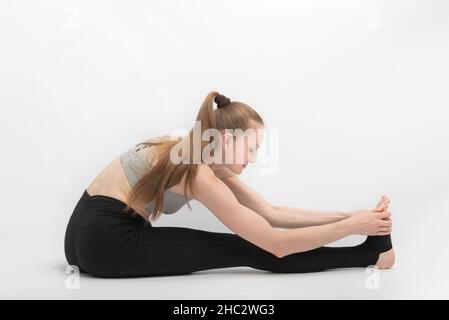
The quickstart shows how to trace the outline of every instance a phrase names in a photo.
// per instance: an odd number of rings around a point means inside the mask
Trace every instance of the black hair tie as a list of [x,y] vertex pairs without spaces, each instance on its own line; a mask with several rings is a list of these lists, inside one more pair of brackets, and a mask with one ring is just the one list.
[[217,104],[217,108],[221,108],[226,106],[226,105],[230,104],[231,100],[227,97],[223,95],[219,94],[221,95],[216,96],[215,99],[214,99]]

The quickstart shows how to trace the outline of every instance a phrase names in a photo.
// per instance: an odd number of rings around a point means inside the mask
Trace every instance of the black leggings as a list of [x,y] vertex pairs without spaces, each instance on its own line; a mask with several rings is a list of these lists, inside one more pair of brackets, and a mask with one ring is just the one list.
[[77,266],[80,271],[98,277],[134,277],[187,274],[201,270],[245,266],[261,270],[278,273],[297,273],[321,271],[334,268],[365,267],[375,264],[379,256],[378,252],[364,243],[350,247],[322,247],[302,253],[296,253],[280,258],[258,247],[235,234],[212,232],[181,227],[156,227],[132,210],[128,212],[121,210],[127,205],[123,202],[111,197],[100,195],[90,196],[85,190],[75,207],[66,229],[64,248],[68,264]]

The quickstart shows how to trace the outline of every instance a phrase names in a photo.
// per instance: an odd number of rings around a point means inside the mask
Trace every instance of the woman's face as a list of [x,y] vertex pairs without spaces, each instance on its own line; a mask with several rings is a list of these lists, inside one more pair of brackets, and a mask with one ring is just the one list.
[[256,160],[257,153],[263,138],[263,128],[260,124],[252,125],[249,130],[239,133],[235,137],[230,133],[224,133],[222,138],[223,158],[223,164],[235,174],[241,174],[248,164],[250,162],[254,163]]

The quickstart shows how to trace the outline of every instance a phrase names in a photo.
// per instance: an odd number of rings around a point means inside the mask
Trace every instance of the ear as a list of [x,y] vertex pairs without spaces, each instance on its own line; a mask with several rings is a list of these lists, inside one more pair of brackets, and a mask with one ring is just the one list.
[[227,132],[226,131],[223,135],[223,141],[226,146],[229,146],[232,141],[233,137],[231,133]]

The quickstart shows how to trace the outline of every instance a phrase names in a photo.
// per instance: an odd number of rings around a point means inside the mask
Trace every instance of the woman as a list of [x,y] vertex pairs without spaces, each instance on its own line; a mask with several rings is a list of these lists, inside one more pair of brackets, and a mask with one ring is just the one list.
[[[383,197],[374,209],[345,212],[322,212],[271,205],[251,188],[237,178],[249,162],[253,162],[262,138],[263,120],[252,108],[241,102],[233,101],[215,91],[207,95],[197,115],[197,121],[201,126],[201,141],[195,145],[196,125],[186,137],[161,137],[140,143],[113,160],[84,191],[70,218],[65,234],[65,252],[68,263],[76,266],[82,271],[98,277],[126,277],[185,274],[208,269],[244,266],[277,273],[294,273],[320,271],[333,268],[363,267],[376,265],[380,268],[389,268],[395,263],[390,234],[392,223],[388,210],[389,198]],[[219,233],[180,227],[154,227],[151,223],[163,213],[171,215],[193,199],[198,200],[234,233]],[[368,235],[363,243],[350,247],[329,247],[323,246],[352,234]],[[216,133],[205,140],[204,133]]]

